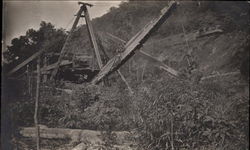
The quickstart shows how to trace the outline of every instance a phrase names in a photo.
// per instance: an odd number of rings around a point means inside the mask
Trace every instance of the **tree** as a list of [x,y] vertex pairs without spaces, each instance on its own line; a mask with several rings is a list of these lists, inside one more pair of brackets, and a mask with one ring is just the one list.
[[27,30],[26,35],[21,36],[12,40],[10,46],[7,46],[7,51],[5,51],[3,55],[5,60],[6,59],[8,63],[4,66],[8,70],[14,67],[19,64],[32,55],[42,49],[46,49],[47,51],[60,52],[66,37],[66,33],[64,29],[56,29],[51,23],[47,23],[43,20],[40,24],[40,28],[37,30],[31,29]]

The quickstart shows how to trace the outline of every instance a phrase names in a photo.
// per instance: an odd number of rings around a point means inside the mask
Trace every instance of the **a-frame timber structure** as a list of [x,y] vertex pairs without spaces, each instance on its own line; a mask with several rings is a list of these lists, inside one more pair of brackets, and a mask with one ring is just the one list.
[[[70,31],[68,35],[61,51],[58,55],[58,60],[56,63],[52,64],[47,64],[47,59],[45,56],[44,63],[45,64],[41,69],[41,75],[46,76],[44,79],[48,80],[47,79],[47,75],[50,75],[50,80],[54,79],[58,72],[59,67],[64,66],[74,65],[73,61],[64,60],[64,57],[68,50],[69,42],[71,40],[73,32],[74,32],[76,28],[81,17],[86,19],[85,20],[86,24],[88,33],[92,48],[93,48],[93,55],[92,60],[90,64],[92,65],[91,70],[92,72],[96,72],[96,70],[94,70],[94,60],[95,62],[94,55],[96,59],[99,69],[102,68],[103,64],[100,54],[96,38],[94,32],[93,25],[92,27],[91,21],[87,7],[91,7],[94,5],[88,3],[78,2],[79,5],[81,5],[79,10],[75,16],[77,16],[76,17]],[[30,57],[7,73],[7,76],[11,76],[20,69],[28,64],[35,59],[36,59],[43,54],[47,55],[49,53],[46,53],[46,49],[43,48],[31,56]],[[37,73],[37,70],[33,72]],[[55,55],[54,52],[53,55]]]
[[[102,68],[103,64],[99,51],[98,44],[97,46],[96,38],[94,34],[93,28],[91,23],[90,18],[87,7],[92,7],[93,5],[87,3],[79,2],[77,3],[82,6],[80,8],[80,9],[77,14],[76,16],[77,16],[70,31],[69,35],[66,40],[64,45],[61,51],[61,53],[59,57],[57,63],[56,61],[55,67],[51,75],[50,79],[53,79],[57,73],[60,65],[62,61],[67,49],[66,50],[67,45],[69,42],[71,38],[73,32],[77,26],[78,23],[80,18],[82,17],[85,18],[86,23],[90,39],[92,45],[94,49],[94,51],[97,61],[100,70]],[[92,63],[93,65],[93,62]]]

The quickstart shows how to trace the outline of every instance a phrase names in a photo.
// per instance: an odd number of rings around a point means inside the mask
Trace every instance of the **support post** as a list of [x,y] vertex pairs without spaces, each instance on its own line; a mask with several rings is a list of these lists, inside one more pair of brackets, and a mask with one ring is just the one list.
[[140,81],[139,78],[140,74],[139,76],[140,71],[139,70],[140,68],[137,64],[136,71],[136,80],[139,81]]
[[132,89],[126,80],[122,73],[121,73],[119,69],[117,71],[121,78],[125,83],[127,85],[128,89],[131,94],[135,94],[134,93]]
[[171,134],[170,132],[171,136],[171,150],[174,150],[174,116],[172,111],[171,116],[171,132],[170,130]]
[[144,63],[143,65],[141,77],[141,81],[144,81],[144,76],[145,70],[147,63]]
[[81,7],[84,7],[84,14],[86,22],[87,28],[88,30],[91,43],[94,49],[95,55],[96,56],[98,65],[100,69],[103,67],[103,63],[101,59],[100,52],[99,54],[99,49],[97,44],[95,35],[94,34],[93,27],[91,23],[90,18],[88,11],[88,10],[85,4]]
[[[47,82],[48,74],[43,74],[43,83],[46,83]],[[45,56],[43,61],[44,67],[47,67],[48,63],[47,62],[47,57]]]
[[39,104],[40,88],[40,81],[41,77],[39,76],[41,76],[40,72],[40,68],[41,58],[39,57],[37,61],[37,77],[36,92],[35,106],[34,121],[36,129],[36,144],[37,150],[40,150],[40,134],[38,122],[38,114]]
[[32,63],[31,62],[30,69],[30,97],[32,101],[33,99],[33,81],[34,83],[33,78],[33,69],[34,67]]
[[132,71],[131,70],[131,63],[132,65],[131,59],[128,63],[128,71],[130,75]]
[[30,68],[28,64],[27,66],[27,70],[26,70],[28,82],[27,84],[28,86],[28,93],[30,97],[31,94],[31,81],[30,72]]

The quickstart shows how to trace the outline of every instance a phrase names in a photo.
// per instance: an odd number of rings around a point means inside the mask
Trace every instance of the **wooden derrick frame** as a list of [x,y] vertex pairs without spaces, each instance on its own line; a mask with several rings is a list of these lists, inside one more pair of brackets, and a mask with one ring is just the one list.
[[[79,6],[80,4],[81,6],[76,16],[77,16],[71,29],[69,34],[61,51],[61,53],[58,60],[55,65],[55,67],[51,75],[50,79],[52,80],[56,75],[58,71],[60,65],[64,56],[65,55],[67,50],[66,48],[68,43],[71,38],[72,35],[74,31],[75,30],[80,18],[83,17],[84,17],[86,22],[87,28],[89,35],[91,43],[94,49],[94,53],[96,57],[98,64],[99,68],[101,69],[103,65],[99,51],[99,50],[96,39],[93,29],[90,19],[90,18],[87,7],[92,7],[93,5],[87,3],[79,2],[78,1]],[[81,14],[84,13],[84,15]]]

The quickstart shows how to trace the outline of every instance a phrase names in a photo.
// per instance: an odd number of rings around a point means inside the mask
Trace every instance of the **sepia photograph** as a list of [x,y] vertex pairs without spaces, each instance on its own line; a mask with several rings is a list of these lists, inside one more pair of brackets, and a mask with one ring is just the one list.
[[192,0],[186,1],[154,0],[13,0],[3,0],[2,11],[1,112],[1,150],[249,150],[249,62],[250,40],[250,1],[206,1]]

